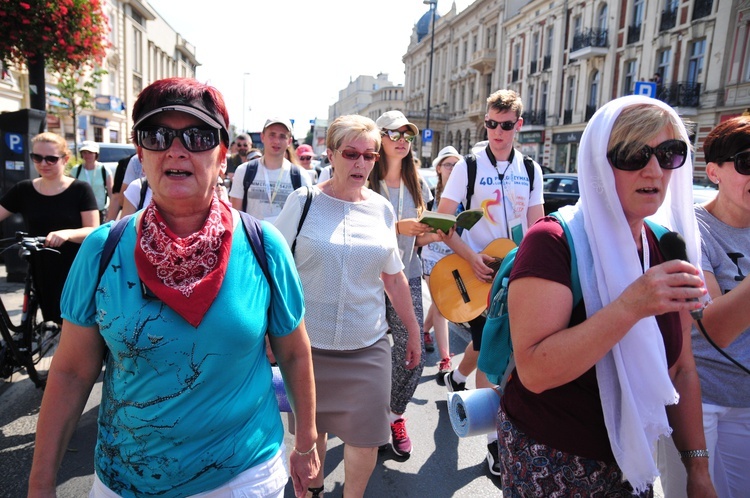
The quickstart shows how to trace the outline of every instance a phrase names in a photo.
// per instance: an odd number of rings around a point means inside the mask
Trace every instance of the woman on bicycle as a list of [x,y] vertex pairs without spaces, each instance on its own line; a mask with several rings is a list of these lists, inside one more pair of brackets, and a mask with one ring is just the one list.
[[60,256],[46,251],[35,264],[36,281],[45,320],[60,322],[59,302],[65,280],[82,241],[99,223],[99,215],[95,195],[88,184],[65,175],[65,166],[70,156],[66,141],[57,134],[45,132],[33,137],[31,158],[40,177],[29,180],[22,180],[12,187],[0,200],[0,222],[15,213],[21,213],[30,236],[46,236],[46,245],[60,251]]
[[[310,347],[302,316],[305,310],[301,284],[286,242],[272,225],[261,221],[267,277],[237,212],[216,196],[216,181],[226,162],[229,118],[223,96],[213,87],[184,77],[157,80],[142,91],[133,106],[133,139],[154,196],[143,210],[124,220],[124,230],[101,277],[97,269],[112,225],[105,225],[88,236],[70,273],[62,298],[63,326],[60,343],[51,366],[38,423],[34,458],[29,483],[29,496],[51,496],[55,489],[56,475],[70,437],[106,358],[95,458],[96,474],[91,497],[132,496],[282,496],[290,472],[297,496],[304,496],[310,479],[318,473],[315,420],[315,395]],[[287,473],[284,463],[283,427],[272,383],[272,369],[266,357],[266,334],[281,369],[298,427]]]

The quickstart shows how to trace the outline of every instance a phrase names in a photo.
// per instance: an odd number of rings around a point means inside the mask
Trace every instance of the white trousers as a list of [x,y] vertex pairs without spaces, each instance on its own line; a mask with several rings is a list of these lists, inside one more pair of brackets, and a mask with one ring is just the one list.
[[[284,464],[285,454],[282,448],[268,461],[253,467],[241,473],[221,487],[202,493],[194,495],[189,498],[283,498],[286,484],[288,480],[288,474]],[[117,494],[108,488],[95,473],[94,483],[88,498],[121,498]]]
[[[730,408],[703,403],[703,424],[710,461],[709,466],[711,477],[719,498],[746,498],[750,492],[750,408]],[[657,459],[665,498],[686,498],[686,472],[672,439],[661,438],[659,442]]]

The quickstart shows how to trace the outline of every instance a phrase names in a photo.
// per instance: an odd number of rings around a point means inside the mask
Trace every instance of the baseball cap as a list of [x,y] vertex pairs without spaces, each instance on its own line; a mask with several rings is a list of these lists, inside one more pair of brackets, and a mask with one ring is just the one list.
[[415,136],[419,134],[419,130],[417,126],[409,121],[402,112],[394,110],[383,113],[377,120],[376,125],[382,130],[396,130],[404,126],[408,126]]
[[447,146],[441,149],[437,157],[433,160],[432,165],[433,167],[437,167],[438,164],[444,159],[448,157],[455,157],[460,160],[464,157],[452,146]]
[[279,118],[275,117],[273,118],[267,119],[263,127],[263,132],[268,127],[273,124],[280,124],[286,127],[290,134],[293,130],[292,124],[291,124],[290,120],[283,118]]
[[98,144],[96,142],[90,141],[83,141],[79,150],[79,152],[87,151],[98,154],[100,153],[100,149]]
[[132,129],[137,129],[139,125],[152,116],[161,112],[176,111],[192,115],[212,127],[217,128],[222,130],[222,137],[224,137],[228,146],[228,129],[223,117],[220,113],[210,111],[201,99],[188,100],[183,98],[177,98],[170,101],[168,98],[166,102],[160,103],[158,107],[150,109],[144,109],[144,113],[137,117]]
[[302,144],[297,147],[296,152],[297,156],[300,157],[304,155],[307,155],[314,156],[315,154],[312,147],[308,144]]

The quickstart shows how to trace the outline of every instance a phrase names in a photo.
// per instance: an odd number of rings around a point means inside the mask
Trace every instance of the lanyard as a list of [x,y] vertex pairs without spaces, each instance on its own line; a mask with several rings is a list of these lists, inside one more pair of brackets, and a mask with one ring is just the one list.
[[643,259],[642,264],[644,274],[649,268],[650,266],[650,255],[648,243],[646,235],[645,226],[642,226],[641,230],[642,250],[642,255]]
[[[400,220],[402,219],[403,208],[404,196],[404,185],[403,181],[400,181],[399,194],[398,208],[397,219]],[[388,187],[385,180],[380,180],[381,189],[388,200],[393,204],[390,198],[389,191]]]
[[273,204],[273,202],[279,190],[281,181],[285,173],[284,162],[279,170],[279,173],[272,192],[270,186],[268,175],[268,171],[264,163],[262,157],[260,161],[263,166],[264,177],[265,181],[265,185],[267,196],[269,200],[269,204]]

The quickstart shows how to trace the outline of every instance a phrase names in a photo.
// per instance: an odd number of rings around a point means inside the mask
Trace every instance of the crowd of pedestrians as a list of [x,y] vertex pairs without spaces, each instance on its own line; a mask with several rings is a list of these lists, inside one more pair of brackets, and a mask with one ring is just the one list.
[[[504,379],[496,430],[487,434],[487,472],[501,478],[503,496],[653,496],[653,482],[661,474],[666,497],[739,497],[750,488],[750,381],[741,368],[750,364],[750,312],[741,303],[748,291],[745,247],[750,241],[750,118],[736,118],[720,124],[705,141],[706,174],[720,189],[716,198],[701,206],[692,204],[693,155],[687,130],[674,109],[656,100],[632,96],[609,101],[592,117],[582,137],[577,162],[581,199],[555,217],[544,217],[542,168],[514,147],[524,121],[521,95],[501,89],[486,99],[486,146],[466,156],[448,144],[432,163],[438,178],[434,194],[419,173],[413,147],[420,130],[400,110],[387,110],[376,121],[357,115],[341,116],[329,125],[324,153],[317,156],[309,143],[293,147],[293,125],[284,117],[269,117],[261,131],[262,153],[245,133],[231,139],[225,101],[215,88],[186,78],[155,81],[141,92],[134,106],[132,138],[138,152],[111,172],[98,162],[96,143],[82,144],[82,163],[65,176],[68,148],[60,137],[45,132],[34,139],[32,157],[41,178],[19,183],[0,200],[0,219],[20,211],[33,232],[71,253],[58,271],[56,319],[64,325],[39,417],[29,496],[49,496],[68,441],[95,379],[106,364],[91,496],[229,496],[233,493],[281,496],[290,475],[297,496],[324,497],[324,469],[329,433],[344,442],[345,497],[364,496],[381,448],[405,458],[421,447],[409,437],[407,408],[422,377],[426,354],[438,346],[438,382],[460,396],[475,371],[475,389],[498,387],[476,366],[487,320],[482,313],[465,324],[472,337],[457,366],[451,361],[448,320],[435,305],[424,314],[422,288],[439,262],[451,253],[465,261],[478,282],[492,283],[497,262],[482,250],[498,238],[520,244],[507,295],[515,360]],[[484,216],[469,230],[434,231],[419,219],[426,210],[451,215],[480,207]],[[286,449],[270,366],[279,366],[292,409],[288,419],[295,446]],[[686,255],[674,260],[660,242],[661,232],[647,218],[683,235]],[[582,299],[576,302],[572,271],[579,275]],[[714,340],[735,364],[715,350]]]

